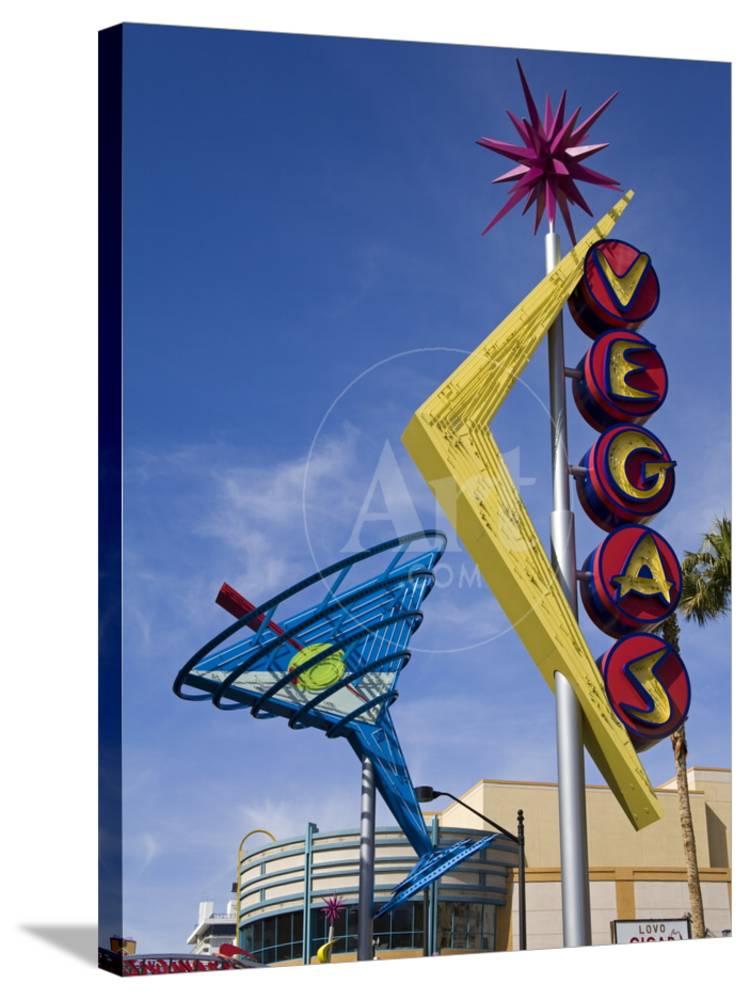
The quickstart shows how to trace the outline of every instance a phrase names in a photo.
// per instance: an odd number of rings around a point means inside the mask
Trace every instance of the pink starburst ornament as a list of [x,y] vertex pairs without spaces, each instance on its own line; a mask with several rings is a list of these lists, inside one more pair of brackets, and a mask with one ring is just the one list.
[[343,913],[344,907],[343,901],[338,897],[331,897],[323,900],[325,904],[324,911],[326,920],[330,927],[332,928],[339,916]]
[[577,182],[584,182],[620,191],[619,182],[582,165],[582,161],[607,147],[608,143],[582,145],[583,141],[592,127],[616,96],[616,91],[581,123],[577,124],[582,107],[577,108],[569,118],[565,119],[566,92],[564,91],[555,112],[547,95],[543,119],[539,114],[519,60],[516,61],[530,119],[520,119],[510,111],[506,112],[524,143],[520,146],[485,137],[476,140],[478,144],[516,162],[517,166],[493,180],[492,184],[514,182],[507,201],[483,231],[483,236],[516,205],[526,197],[523,215],[535,204],[535,234],[545,212],[550,224],[554,226],[558,205],[572,242],[576,242],[570,211],[570,204],[578,206],[589,215],[593,214],[578,188]]

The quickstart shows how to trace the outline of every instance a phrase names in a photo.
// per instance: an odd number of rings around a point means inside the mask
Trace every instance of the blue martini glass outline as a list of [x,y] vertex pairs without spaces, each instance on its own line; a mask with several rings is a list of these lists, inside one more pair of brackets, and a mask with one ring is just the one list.
[[[407,899],[495,839],[495,832],[477,839],[467,838],[440,849],[432,844],[389,710],[399,693],[395,690],[398,677],[411,656],[406,644],[424,619],[420,607],[434,586],[434,567],[444,553],[448,539],[442,532],[430,529],[392,539],[345,558],[311,575],[242,616],[199,649],[179,671],[173,685],[174,694],[186,700],[211,700],[215,707],[227,711],[250,708],[254,718],[286,717],[291,729],[314,727],[324,730],[329,738],[344,736],[359,758],[369,757],[373,762],[376,786],[419,858],[412,872],[395,888],[392,898],[378,911],[380,915]],[[312,628],[330,626],[342,612],[363,627],[343,636],[340,621],[323,649],[294,669],[280,671],[280,677],[263,693],[239,689],[232,685],[243,675],[277,659],[277,652],[289,645],[289,640],[304,636],[306,646],[322,639],[323,635],[304,635]],[[364,661],[300,707],[274,698],[303,673],[344,648]],[[396,663],[389,689],[371,697],[346,715],[336,718],[318,708],[330,695],[390,663]],[[270,631],[270,625],[278,608],[294,595],[337,574],[323,601],[281,623],[283,636]],[[352,566],[393,548],[397,550],[385,570],[349,591],[338,593]],[[252,639],[214,654],[214,650],[254,620],[262,622]],[[195,667],[227,669],[228,662],[239,659],[220,682],[192,672]],[[433,540],[433,547],[400,564],[413,542]],[[363,616],[381,614],[380,619],[366,624],[351,611],[356,610]],[[183,692],[185,683],[206,693],[196,695]],[[391,601],[393,606],[383,618],[382,602]],[[360,717],[377,709],[376,718],[366,721]],[[371,639],[378,652],[385,655],[371,656],[375,650],[366,648]],[[357,654],[358,643],[364,648]]]

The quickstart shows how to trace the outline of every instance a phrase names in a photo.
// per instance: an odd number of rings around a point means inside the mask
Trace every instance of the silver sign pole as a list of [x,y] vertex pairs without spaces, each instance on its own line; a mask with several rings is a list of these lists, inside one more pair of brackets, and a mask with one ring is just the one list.
[[[585,778],[581,710],[570,683],[561,673],[555,672],[555,679],[562,908],[564,947],[591,945],[591,929],[585,792]],[[570,507],[570,479],[567,440],[566,392],[562,313],[559,314],[548,334],[553,506],[550,521],[552,563],[572,609],[577,618],[577,592],[574,517]],[[545,254],[547,275],[558,265],[560,257],[560,240],[552,222],[545,237]]]

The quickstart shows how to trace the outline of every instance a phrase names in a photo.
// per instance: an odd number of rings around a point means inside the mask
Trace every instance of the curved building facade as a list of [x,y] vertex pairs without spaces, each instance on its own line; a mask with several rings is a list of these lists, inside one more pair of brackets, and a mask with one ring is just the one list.
[[[263,964],[295,964],[314,960],[317,949],[327,940],[328,930],[323,911],[325,899],[338,896],[345,908],[334,926],[333,961],[352,960],[356,957],[358,930],[359,829],[319,833],[311,823],[305,835],[249,850],[240,862],[239,944]],[[447,954],[502,950],[507,939],[508,890],[518,858],[516,844],[499,834],[493,843],[440,880],[437,894],[422,893],[374,921],[375,952],[378,958],[396,958],[438,953]],[[375,857],[375,911],[390,898],[392,889],[408,874],[418,858],[397,826],[377,829]],[[441,846],[484,831],[443,826],[434,821],[432,828],[433,842]]]
[[[346,908],[335,926],[334,962],[356,958],[359,830],[320,833],[311,824],[306,834],[247,852],[241,861],[239,943],[264,964],[314,962],[316,950],[328,937],[322,910],[326,897],[340,896]],[[586,785],[592,944],[612,944],[616,922],[680,920],[690,913],[678,794],[673,779],[655,789],[664,818],[636,834],[607,786]],[[426,901],[423,893],[375,922],[376,953],[379,958],[510,950],[519,948],[517,847],[513,842],[499,835],[493,844],[439,880],[436,896]],[[525,815],[527,940],[529,950],[563,946],[557,786],[552,782],[482,779],[460,796],[470,807],[506,826],[521,807]],[[689,794],[706,928],[711,936],[731,935],[731,773],[728,769],[694,766],[688,770]],[[377,830],[375,860],[376,910],[409,871],[417,858],[403,835],[396,827]],[[431,817],[433,842],[441,845],[488,830],[469,827],[474,815],[455,801]]]

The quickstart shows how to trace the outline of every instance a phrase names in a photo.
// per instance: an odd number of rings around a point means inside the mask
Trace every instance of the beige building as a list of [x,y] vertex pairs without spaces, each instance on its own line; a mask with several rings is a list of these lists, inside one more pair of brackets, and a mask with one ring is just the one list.
[[[674,779],[655,789],[665,817],[640,832],[635,832],[607,786],[587,786],[586,793],[593,945],[611,943],[610,920],[623,919],[675,918],[690,913],[676,788]],[[524,809],[526,827],[527,935],[529,948],[562,947],[562,937],[557,787],[553,783],[517,782],[483,779],[460,797],[474,808],[512,830],[517,809]],[[727,769],[692,767],[687,771],[706,926],[717,937],[731,928],[731,772]],[[517,876],[511,902],[511,919],[507,939],[496,942],[500,951],[518,946]],[[467,825],[473,814],[453,803],[438,815],[440,824]]]
[[[308,833],[246,853],[240,865],[240,944],[265,964],[297,964],[305,959],[315,962],[315,952],[327,937],[322,908],[325,899],[336,894],[346,906],[335,927],[334,962],[355,959],[357,938],[358,830],[319,832],[311,825]],[[672,780],[656,790],[665,818],[636,834],[607,786],[586,786],[593,944],[611,944],[611,921],[636,919],[644,921],[683,918],[689,911],[677,793]],[[518,948],[518,892],[517,847],[501,835],[493,844],[440,880],[436,894],[428,899],[418,896],[375,922],[376,953],[381,959],[423,955],[428,949],[445,954]],[[526,834],[527,947],[531,948],[562,947],[557,786],[551,783],[482,779],[460,797],[469,805],[514,832],[517,810],[524,810]],[[707,929],[718,937],[731,928],[731,772],[725,769],[694,767],[689,770],[690,795]],[[376,910],[417,861],[412,849],[398,828],[378,828],[376,842]],[[460,805],[452,803],[443,811],[425,815],[435,844],[445,844],[481,829],[491,829]]]

